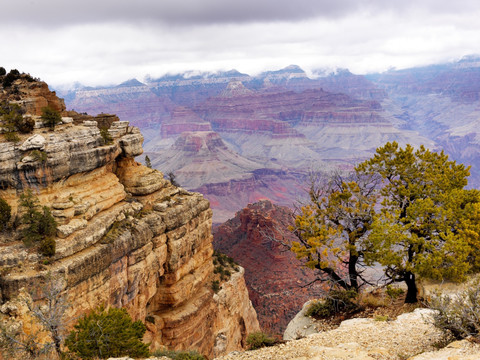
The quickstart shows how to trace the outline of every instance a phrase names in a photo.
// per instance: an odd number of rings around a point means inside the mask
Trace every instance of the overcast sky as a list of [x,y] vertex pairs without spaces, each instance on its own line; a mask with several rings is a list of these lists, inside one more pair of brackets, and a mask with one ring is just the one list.
[[131,78],[143,80],[147,74],[153,77],[190,70],[210,71],[235,69],[252,75],[267,69],[278,69],[294,63],[307,70],[326,68],[347,68],[358,74],[460,59],[463,55],[480,53],[480,0],[211,0],[2,0],[0,4],[0,65],[8,69],[16,68],[57,86],[77,81],[87,85],[116,84]]

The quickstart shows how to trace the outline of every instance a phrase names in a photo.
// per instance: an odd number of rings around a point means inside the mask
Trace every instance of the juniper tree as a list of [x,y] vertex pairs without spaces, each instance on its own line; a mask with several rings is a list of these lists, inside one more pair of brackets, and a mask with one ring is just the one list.
[[372,264],[378,262],[385,267],[385,273],[392,282],[405,282],[407,286],[406,303],[417,302],[417,276],[434,279],[444,279],[461,280],[472,267],[472,260],[478,258],[479,240],[479,231],[478,224],[472,225],[472,218],[478,210],[480,196],[478,190],[466,190],[469,168],[448,159],[447,154],[430,151],[422,146],[417,151],[409,144],[403,149],[394,141],[377,149],[374,156],[356,167],[357,172],[369,175],[380,174],[382,181],[378,192],[382,196],[381,209],[372,225],[367,244],[372,250],[366,254],[367,263]]

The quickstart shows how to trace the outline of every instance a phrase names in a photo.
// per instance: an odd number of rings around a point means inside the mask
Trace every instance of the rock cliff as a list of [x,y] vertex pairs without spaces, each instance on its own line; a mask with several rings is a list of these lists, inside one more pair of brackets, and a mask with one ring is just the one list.
[[217,294],[212,289],[213,269],[211,224],[212,213],[208,201],[200,195],[174,186],[164,179],[162,173],[135,162],[134,157],[141,154],[143,137],[137,128],[129,126],[128,121],[114,121],[108,131],[113,141],[105,141],[95,121],[63,118],[64,122],[51,132],[43,128],[35,129],[33,134],[23,135],[18,143],[1,141],[0,146],[0,196],[12,206],[14,216],[19,213],[18,204],[19,195],[27,188],[32,189],[41,204],[49,206],[58,224],[55,255],[50,258],[42,257],[34,247],[26,248],[15,230],[0,235],[1,302],[12,300],[22,287],[32,289],[52,277],[62,279],[63,290],[71,306],[67,316],[70,320],[101,304],[126,308],[133,318],[145,322],[148,329],[144,339],[154,348],[165,346],[175,349],[196,349],[211,358],[243,347],[248,333],[259,329],[256,314],[249,299],[241,268],[222,284]]
[[235,217],[218,226],[214,230],[214,247],[234,258],[239,264],[245,268],[245,279],[262,328],[274,334],[282,334],[290,320],[299,312],[304,302],[310,299],[319,297],[322,293],[322,288],[318,283],[308,287],[304,286],[315,279],[313,272],[309,269],[302,268],[295,255],[279,243],[272,240],[272,238],[289,242],[294,239],[287,227],[293,224],[293,215],[290,209],[275,205],[268,201],[261,201],[250,205],[237,213]]

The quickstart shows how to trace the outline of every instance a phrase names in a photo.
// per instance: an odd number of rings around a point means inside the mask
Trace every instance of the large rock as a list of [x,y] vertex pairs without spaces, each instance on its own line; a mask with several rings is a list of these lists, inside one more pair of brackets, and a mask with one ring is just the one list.
[[[49,206],[58,224],[55,255],[46,260],[35,248],[26,249],[17,234],[0,233],[0,266],[6,270],[0,279],[1,303],[14,299],[22,288],[33,290],[35,301],[42,301],[39,285],[59,277],[64,285],[63,292],[71,306],[67,311],[65,323],[71,326],[79,316],[100,305],[124,307],[134,319],[146,323],[148,329],[145,338],[153,349],[166,346],[177,350],[196,349],[209,357],[244,348],[248,333],[259,330],[257,318],[249,299],[242,272],[235,273],[228,282],[221,284],[222,290],[216,295],[211,288],[213,279],[212,214],[208,201],[199,194],[189,192],[171,185],[160,172],[136,163],[132,157],[141,153],[143,136],[126,122],[111,122],[114,133],[113,143],[105,145],[95,120],[85,123],[75,120],[73,124],[58,125],[53,132],[36,128],[34,136],[21,148],[13,143],[0,143],[0,197],[10,203],[14,217],[19,214],[18,204],[19,196],[25,188],[33,188],[40,204]],[[48,157],[36,160],[33,151],[42,148]],[[30,156],[29,161],[20,161]]]

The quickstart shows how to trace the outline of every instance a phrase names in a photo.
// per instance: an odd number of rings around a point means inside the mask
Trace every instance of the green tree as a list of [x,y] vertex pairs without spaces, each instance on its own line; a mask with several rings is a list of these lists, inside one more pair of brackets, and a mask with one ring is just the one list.
[[2,76],[6,75],[6,69],[4,67],[0,67],[0,76]]
[[20,197],[20,207],[23,209],[22,222],[25,226],[22,232],[22,240],[26,246],[30,246],[37,242],[41,242],[40,247],[40,252],[46,256],[51,256],[55,254],[55,242],[54,237],[56,233],[56,229],[57,225],[55,220],[51,213],[50,209],[46,206],[40,207],[38,200],[33,194],[31,190],[27,189]]
[[4,199],[0,198],[0,231],[2,231],[5,229],[9,222],[11,217],[11,208],[10,206]]
[[475,246],[478,250],[478,232],[467,228],[480,199],[479,192],[475,190],[465,190],[470,169],[449,159],[446,154],[429,151],[422,146],[416,151],[409,144],[403,150],[395,141],[377,149],[374,156],[356,167],[357,172],[369,175],[379,174],[382,181],[378,191],[382,197],[382,208],[376,217],[368,237],[368,245],[371,249],[365,257],[368,264],[378,262],[385,267],[386,276],[393,282],[405,282],[407,286],[406,303],[417,303],[417,291],[416,276],[426,277],[424,278],[462,280],[467,271],[472,268],[471,257],[476,255]]
[[152,168],[152,166],[151,161],[148,155],[146,155],[145,158],[145,164],[148,168]]
[[66,339],[65,343],[69,350],[75,353],[83,359],[118,357],[126,356],[135,357],[149,357],[148,345],[142,342],[142,338],[146,330],[145,325],[140,321],[133,322],[125,309],[110,308],[106,311],[102,306],[79,319],[73,330]]
[[319,279],[328,281],[344,289],[358,291],[362,276],[358,266],[362,263],[366,252],[370,251],[365,242],[365,236],[369,230],[375,214],[374,207],[376,202],[375,187],[375,178],[366,176],[360,177],[352,174],[352,178],[348,180],[337,174],[330,179],[322,182],[312,181],[309,193],[311,202],[301,208],[301,213],[295,218],[295,225],[291,229],[299,240],[292,243],[291,249],[296,255],[298,259],[305,259],[306,266],[319,272]]
[[46,126],[53,130],[57,124],[61,122],[61,117],[60,113],[56,110],[49,106],[42,108],[42,113],[41,118]]

